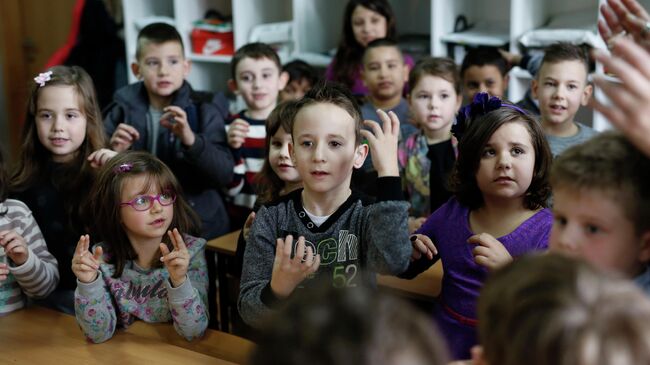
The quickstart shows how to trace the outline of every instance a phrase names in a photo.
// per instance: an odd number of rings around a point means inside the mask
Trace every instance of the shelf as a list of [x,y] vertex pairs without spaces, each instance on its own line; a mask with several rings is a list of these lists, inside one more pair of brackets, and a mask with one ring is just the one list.
[[205,55],[201,54],[191,53],[188,57],[190,60],[200,62],[226,63],[230,63],[232,59],[232,55]]

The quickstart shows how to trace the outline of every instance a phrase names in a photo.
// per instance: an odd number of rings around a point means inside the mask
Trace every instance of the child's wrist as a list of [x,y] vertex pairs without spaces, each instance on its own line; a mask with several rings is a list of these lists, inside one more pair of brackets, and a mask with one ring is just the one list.
[[183,275],[182,277],[177,279],[175,278],[170,277],[170,281],[172,288],[177,288],[184,284],[186,280],[187,275]]

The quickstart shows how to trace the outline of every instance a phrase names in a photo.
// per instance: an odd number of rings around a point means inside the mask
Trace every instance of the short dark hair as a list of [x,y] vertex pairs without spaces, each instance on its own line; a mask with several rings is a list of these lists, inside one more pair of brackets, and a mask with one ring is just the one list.
[[231,75],[233,80],[236,80],[236,70],[237,66],[243,59],[248,58],[257,59],[255,60],[266,58],[272,61],[277,66],[278,72],[282,72],[282,64],[276,51],[268,44],[259,42],[255,42],[253,43],[249,43],[239,48],[235,53],[231,61]]
[[458,69],[454,61],[450,58],[426,57],[418,61],[410,72],[408,81],[411,91],[415,88],[418,82],[425,76],[433,76],[441,78],[451,83],[458,95],[461,91],[461,80],[459,76]]
[[610,131],[598,135],[579,145],[572,146],[557,157],[552,166],[550,182],[554,189],[564,187],[578,191],[582,189],[589,190],[596,190],[611,194],[615,197],[614,201],[622,207],[627,219],[632,220],[637,236],[650,230],[650,159],[630,142],[622,133]]
[[158,23],[152,23],[141,29],[137,36],[136,49],[136,59],[140,61],[144,45],[147,43],[161,44],[167,42],[177,42],[179,43],[184,53],[184,47],[182,39],[176,28],[169,24],[160,22]]
[[[540,71],[544,64],[552,64],[567,61],[578,61],[584,65],[586,73],[589,73],[589,60],[586,49],[585,49],[580,46],[565,42],[557,42],[545,48],[545,52],[540,67]],[[536,74],[539,76],[539,72]]]
[[[355,124],[355,143],[358,144],[361,142],[361,129],[363,121],[361,114],[360,108],[356,100],[350,92],[348,88],[338,83],[329,82],[324,80],[319,82],[311,89],[306,93],[304,97],[297,102],[294,116],[294,120],[301,110],[309,106],[320,103],[326,103],[335,105],[343,109],[352,117]],[[293,136],[293,128],[295,128],[295,123],[292,124],[292,138]]]
[[373,40],[369,43],[364,51],[362,59],[362,63],[366,63],[366,58],[370,51],[373,49],[381,47],[388,47],[396,49],[400,55],[403,61],[403,54],[397,43],[394,39],[388,38],[381,38]]
[[452,170],[450,181],[450,187],[459,202],[473,210],[482,207],[484,203],[483,195],[477,184],[476,177],[483,151],[492,134],[500,127],[505,124],[514,122],[523,124],[529,133],[535,154],[534,172],[531,183],[524,196],[524,206],[528,209],[536,209],[546,207],[550,192],[548,178],[552,157],[548,143],[540,124],[528,114],[509,104],[472,120],[459,142],[459,150],[457,162]]
[[287,63],[283,67],[283,71],[287,72],[289,78],[288,82],[290,82],[304,79],[308,81],[311,86],[317,83],[318,79],[318,75],[315,69],[309,64],[302,60],[297,59]]
[[461,78],[464,78],[466,70],[472,66],[482,67],[487,65],[491,65],[497,67],[502,76],[505,76],[507,72],[507,62],[495,47],[490,47],[480,46],[469,50],[464,57],[460,70]]
[[267,319],[257,340],[257,346],[251,358],[251,364],[256,365],[274,364],[283,365],[313,364],[318,365],[332,364],[347,365],[383,365],[396,364],[405,357],[416,360],[415,362],[436,365],[446,364],[448,360],[445,343],[436,328],[421,310],[402,300],[377,291],[365,285],[353,288],[333,288],[330,283],[319,281],[296,293],[280,309]]

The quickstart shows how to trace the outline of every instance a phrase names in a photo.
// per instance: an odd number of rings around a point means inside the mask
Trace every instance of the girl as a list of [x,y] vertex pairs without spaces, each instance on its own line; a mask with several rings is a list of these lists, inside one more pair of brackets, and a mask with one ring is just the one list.
[[145,152],[126,151],[114,157],[103,167],[91,192],[91,204],[97,236],[104,242],[95,246],[93,253],[89,253],[89,235],[80,236],[72,262],[72,269],[77,278],[77,289],[75,293],[75,312],[77,320],[87,338],[96,343],[102,342],[112,337],[116,327],[127,327],[137,318],[150,322],[173,322],[177,332],[188,340],[201,336],[207,327],[208,319],[205,306],[208,282],[204,252],[206,240],[188,235],[197,235],[199,231],[198,219],[183,198],[181,188],[169,168],[156,158]]
[[[375,39],[386,38],[396,40],[396,23],[393,11],[387,0],[349,0],[344,12],[342,37],[335,57],[326,70],[325,76],[327,80],[339,82],[347,86],[353,94],[363,96],[369,93],[361,78],[362,58],[366,46]],[[411,68],[414,63],[410,56],[404,55],[404,61]]]
[[5,169],[2,151],[0,149],[0,315],[25,307],[27,301],[26,297],[35,298],[44,298],[55,289],[59,280],[57,260],[49,253],[41,232],[30,211],[24,203],[8,198],[7,185],[8,177]]
[[410,73],[408,82],[412,87],[407,99],[415,122],[420,131],[410,136],[400,144],[398,152],[402,179],[406,194],[411,204],[409,223],[411,231],[417,229],[430,213],[446,202],[451,195],[447,181],[457,155],[457,140],[451,135],[451,127],[462,101],[460,90],[461,83],[455,63],[449,58],[426,58],[419,61]]
[[[458,117],[458,123],[464,125],[466,113],[471,121],[460,141],[458,159],[452,173],[451,186],[455,196],[433,213],[418,231],[414,241],[413,263],[403,275],[411,278],[431,266],[438,259],[442,260],[444,272],[440,297],[435,316],[455,358],[469,358],[469,348],[476,343],[476,298],[489,269],[497,267],[528,251],[546,249],[552,224],[552,216],[546,206],[550,191],[547,179],[551,157],[548,145],[538,122],[520,109],[510,104],[502,104],[498,98],[482,93]],[[435,246],[421,242],[420,235],[429,236]]]
[[[295,114],[296,101],[288,101],[278,105],[270,114],[266,122],[266,147],[264,163],[262,168],[256,177],[259,190],[254,212],[258,210],[261,205],[272,202],[302,186],[302,181],[295,168],[289,154],[289,145],[292,141],[291,132],[292,121]],[[241,276],[244,251],[246,246],[246,238],[255,216],[253,211],[249,216],[238,240],[236,255],[237,261],[237,277]]]
[[[55,66],[36,77],[31,91],[22,134],[22,143],[19,160],[10,181],[10,196],[28,205],[42,230],[47,246],[59,263],[70,263],[74,250],[74,243],[81,233],[85,232],[85,223],[79,209],[85,199],[94,179],[94,172],[88,159],[92,152],[105,146],[106,140],[92,80],[81,67]],[[74,310],[73,301],[76,282],[69,265],[65,264],[60,267],[60,280],[57,289],[44,301],[46,305],[71,314]]]

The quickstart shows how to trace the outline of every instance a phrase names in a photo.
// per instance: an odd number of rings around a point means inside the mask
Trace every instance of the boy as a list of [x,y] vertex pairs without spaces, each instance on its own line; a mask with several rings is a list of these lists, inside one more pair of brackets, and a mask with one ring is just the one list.
[[219,190],[232,181],[233,159],[225,143],[224,119],[227,115],[227,101],[223,95],[194,91],[184,78],[189,74],[191,63],[184,56],[184,47],[180,36],[173,26],[163,23],[153,23],[143,28],[137,36],[136,61],[130,67],[140,81],[116,91],[113,103],[104,111],[104,124],[113,150],[119,153],[128,149],[149,151],[168,165],[182,184],[188,202],[202,220],[202,236],[207,239],[215,238],[229,231],[228,217]]
[[602,269],[618,273],[636,281],[650,295],[650,271],[647,266],[650,261],[650,159],[637,149],[621,133],[605,132],[582,144],[568,149],[554,161],[551,174],[551,182],[554,193],[554,204],[553,211],[555,218],[549,244],[550,249],[581,257]]
[[539,102],[540,120],[554,157],[562,153],[566,148],[583,142],[594,136],[597,132],[590,128],[573,120],[580,106],[586,105],[592,93],[592,86],[587,83],[588,63],[586,55],[580,47],[566,43],[557,43],[547,48],[539,71],[536,78],[532,82],[532,94]]
[[496,96],[503,99],[506,92],[509,79],[507,72],[507,62],[495,47],[478,47],[469,50],[464,58],[461,66],[460,73],[463,85],[463,92],[466,103],[470,103],[473,99],[475,94],[482,92],[486,92],[492,96]]
[[283,66],[283,71],[287,73],[288,77],[288,82],[284,89],[280,93],[280,99],[282,102],[292,100],[299,100],[316,84],[318,77],[316,70],[312,66],[301,60],[295,60],[288,63]]
[[[380,119],[377,113],[378,108],[387,112],[392,110],[399,119],[402,139],[417,131],[416,127],[409,122],[409,105],[403,96],[404,86],[408,80],[409,68],[404,62],[404,57],[396,42],[385,38],[375,40],[369,43],[366,49],[362,60],[363,66],[361,75],[364,83],[369,92],[365,103],[361,106],[362,118],[366,120],[372,120],[379,123]],[[367,161],[366,165],[372,162]]]
[[[342,86],[324,83],[315,86],[297,103],[292,132],[291,154],[295,165],[303,179],[303,188],[289,194],[275,204],[262,207],[258,212],[250,232],[245,254],[238,305],[241,316],[248,324],[257,327],[276,305],[289,296],[299,287],[312,285],[315,278],[323,278],[336,287],[354,287],[366,280],[374,281],[375,272],[397,274],[406,269],[412,251],[408,236],[408,203],[402,200],[397,158],[399,122],[394,113],[380,113],[384,130],[375,122],[366,122],[373,132],[361,129],[361,117],[359,109],[348,90]],[[360,143],[362,136],[367,139],[374,155],[380,193],[374,204],[350,189],[352,170],[361,167],[368,152],[368,145]]]
[[231,230],[241,228],[254,206],[256,197],[253,181],[255,176],[260,170],[263,164],[265,149],[265,129],[266,119],[277,104],[279,92],[286,86],[288,75],[283,71],[278,55],[269,45],[262,43],[250,43],[239,48],[231,60],[231,78],[228,82],[230,90],[243,98],[247,108],[230,117],[226,126],[229,146],[235,161],[234,171],[235,175],[228,191],[228,209],[231,220]]

